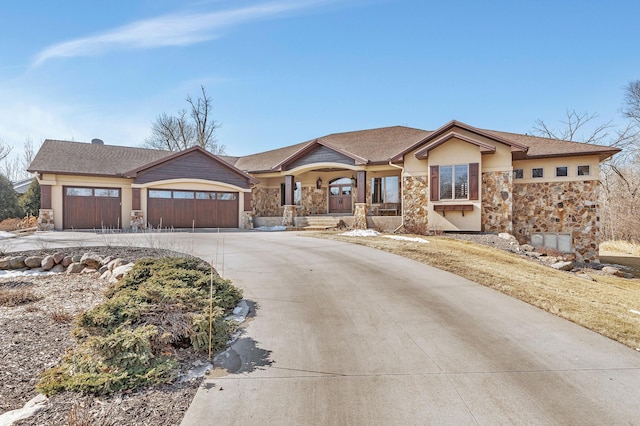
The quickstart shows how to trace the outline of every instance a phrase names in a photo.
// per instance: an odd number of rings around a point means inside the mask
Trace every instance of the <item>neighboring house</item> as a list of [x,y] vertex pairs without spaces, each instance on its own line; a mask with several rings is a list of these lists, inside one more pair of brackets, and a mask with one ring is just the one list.
[[521,242],[574,253],[579,260],[596,261],[598,257],[598,188],[600,163],[620,149],[474,128],[461,122],[452,121],[433,132],[399,126],[334,134],[283,148],[241,157],[215,156],[197,147],[176,153],[149,149],[46,140],[28,170],[37,174],[41,187],[41,229],[181,227],[195,228],[273,226],[302,226],[317,217],[333,217],[359,229],[370,227],[391,231],[404,227],[405,231],[422,234],[435,231],[510,232]]
[[12,184],[14,190],[18,195],[18,196],[22,195],[27,192],[28,189],[30,185],[34,178],[32,177],[29,178],[14,182]]

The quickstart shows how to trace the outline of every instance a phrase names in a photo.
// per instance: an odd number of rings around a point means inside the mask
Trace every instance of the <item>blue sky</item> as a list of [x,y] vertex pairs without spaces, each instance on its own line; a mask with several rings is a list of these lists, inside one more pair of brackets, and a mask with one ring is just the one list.
[[524,133],[531,132],[537,118],[555,125],[569,108],[599,114],[601,121],[621,122],[620,111],[625,84],[640,77],[640,57],[638,53],[640,1],[525,1],[325,0],[305,1],[220,0],[206,1],[131,0],[102,2],[37,0],[28,2],[7,1],[0,3],[0,139],[20,149],[27,136],[38,143],[46,138],[86,141],[98,136],[108,144],[140,146],[148,135],[152,121],[161,113],[174,113],[184,107],[187,93],[196,96],[202,83],[214,101],[214,118],[222,124],[216,135],[230,155],[243,155],[288,145],[331,133],[395,125],[434,129],[455,118],[477,127]]

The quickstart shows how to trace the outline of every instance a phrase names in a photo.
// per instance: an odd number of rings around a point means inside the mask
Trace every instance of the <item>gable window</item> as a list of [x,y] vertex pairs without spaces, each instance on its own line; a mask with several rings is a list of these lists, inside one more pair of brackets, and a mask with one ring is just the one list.
[[514,169],[513,172],[513,178],[516,179],[523,179],[524,177],[524,170],[522,169]]
[[469,179],[468,164],[463,165],[440,166],[440,181],[439,186],[440,198],[441,200],[454,199],[468,199]]
[[387,176],[383,177],[371,178],[371,203],[395,203],[399,202],[399,180],[398,176]]
[[556,177],[567,177],[568,175],[568,167],[566,166],[562,166],[560,167],[556,167]]
[[542,178],[544,177],[543,168],[532,168],[532,178]]
[[588,165],[581,165],[577,166],[577,175],[580,176],[589,176],[590,174],[590,166]]

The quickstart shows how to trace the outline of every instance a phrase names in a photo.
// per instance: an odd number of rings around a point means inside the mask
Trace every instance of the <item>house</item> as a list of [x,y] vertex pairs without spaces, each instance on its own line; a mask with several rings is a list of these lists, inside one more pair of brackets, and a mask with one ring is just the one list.
[[34,178],[33,177],[29,177],[29,178],[14,182],[12,182],[12,185],[14,190],[18,195],[18,196],[22,195],[27,192],[28,189],[30,185]]
[[402,228],[408,232],[423,234],[431,231],[510,232],[521,242],[572,253],[581,261],[598,261],[598,189],[600,163],[620,151],[615,148],[481,129],[452,120],[434,132],[399,126],[333,134],[294,145],[242,157],[216,156],[196,147],[177,153],[165,151],[87,143],[46,140],[28,170],[37,174],[41,187],[40,228],[49,229],[177,227],[182,228],[247,228],[273,225],[302,226],[318,218],[339,219],[358,230],[369,227],[392,231]]

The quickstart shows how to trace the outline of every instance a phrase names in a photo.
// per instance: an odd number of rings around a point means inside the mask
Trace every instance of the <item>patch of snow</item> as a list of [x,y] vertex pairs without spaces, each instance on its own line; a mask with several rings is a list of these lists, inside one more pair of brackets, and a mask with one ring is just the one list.
[[6,239],[15,237],[18,235],[8,232],[4,231],[0,231],[0,240],[2,239]]
[[250,310],[248,305],[245,300],[241,300],[233,311],[233,314],[227,317],[226,319],[235,321],[240,324],[240,323],[244,322]]
[[360,237],[372,237],[377,236],[379,235],[378,231],[366,229],[368,230],[354,230],[345,232],[339,235],[345,236]]
[[265,226],[261,226],[261,227],[254,228],[255,230],[264,231],[286,231],[287,228],[284,226],[273,226],[269,227]]
[[429,243],[429,241],[422,238],[416,237],[409,237],[394,235],[384,235],[385,238],[389,238],[391,239],[403,241],[407,241],[421,243]]
[[196,361],[193,368],[189,370],[185,374],[180,377],[179,382],[183,382],[202,377],[210,370],[213,369],[213,365],[209,362],[203,363]]
[[26,419],[36,414],[45,407],[48,400],[46,396],[39,394],[26,403],[23,408],[18,409],[6,412],[0,416],[0,426],[10,426],[19,420]]
[[56,272],[46,271],[42,271],[30,269],[31,270],[0,270],[0,279],[5,278],[11,278],[27,276],[40,276],[53,275],[58,273]]

